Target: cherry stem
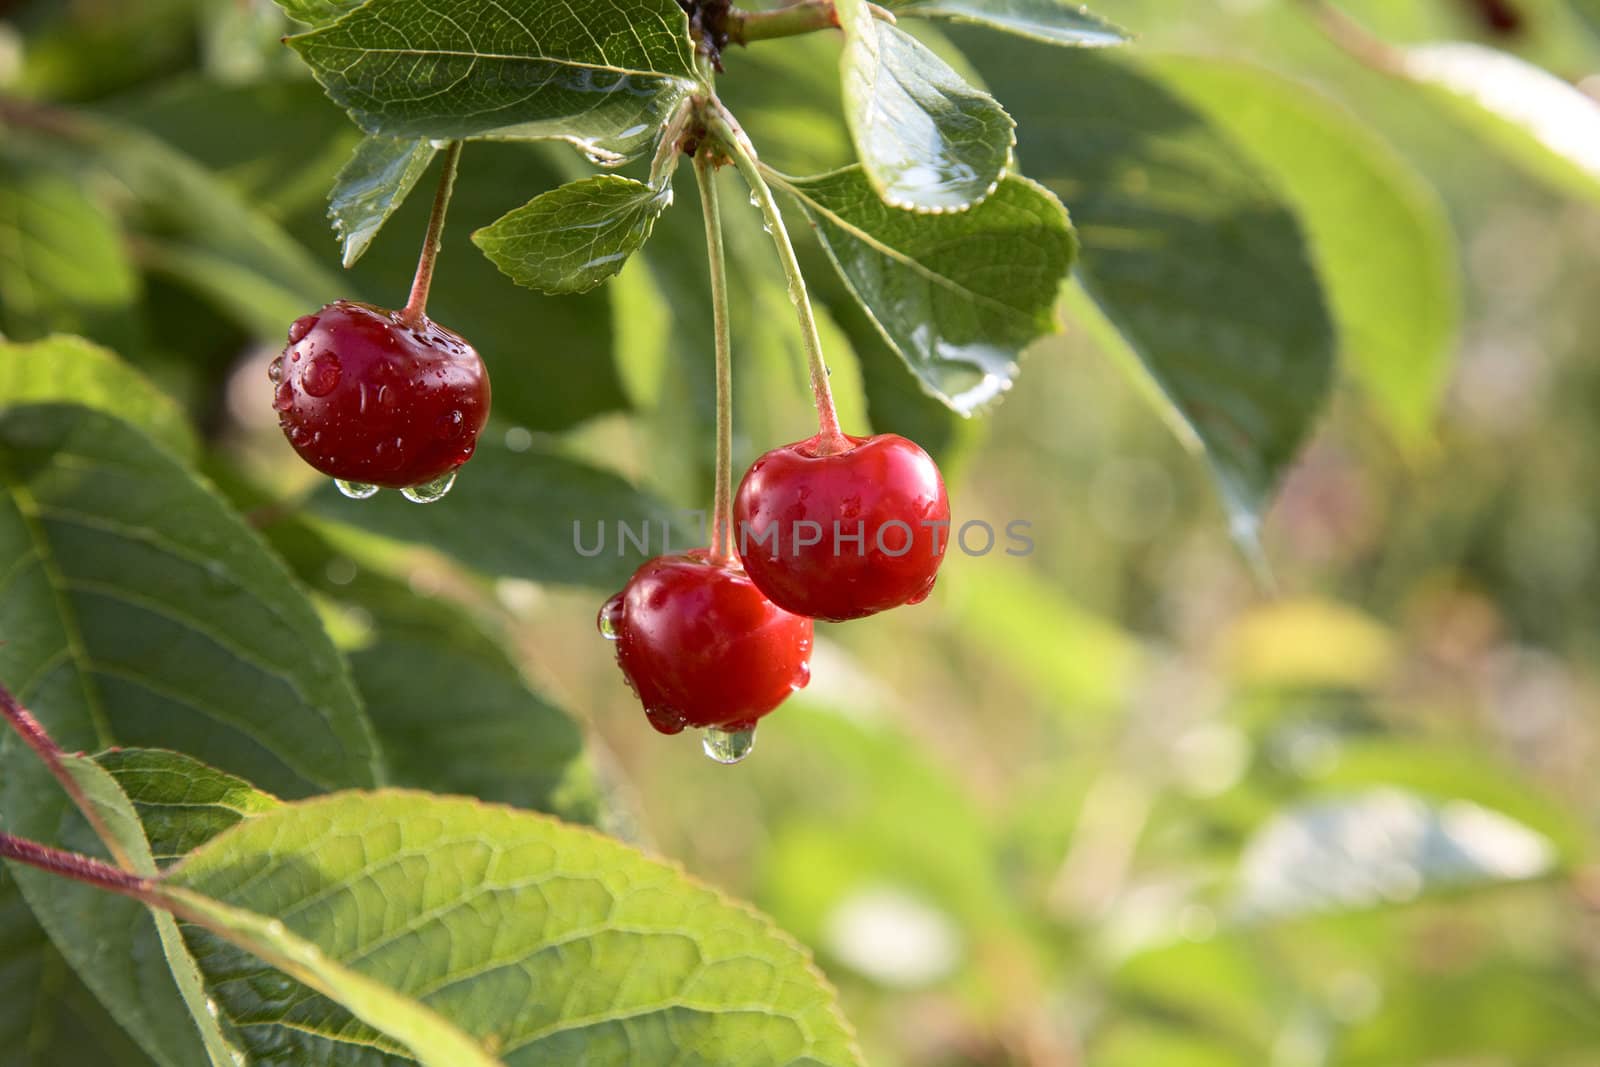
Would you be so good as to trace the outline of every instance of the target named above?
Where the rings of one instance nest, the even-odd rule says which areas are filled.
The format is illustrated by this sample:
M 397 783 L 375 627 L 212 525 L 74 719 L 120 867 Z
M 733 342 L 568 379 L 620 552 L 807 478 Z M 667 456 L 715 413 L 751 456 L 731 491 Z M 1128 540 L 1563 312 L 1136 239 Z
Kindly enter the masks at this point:
M 835 0 L 800 0 L 775 9 L 751 12 L 735 7 L 730 9 L 723 24 L 730 41 L 744 46 L 754 41 L 794 36 L 840 27 Z M 893 24 L 897 21 L 893 12 L 874 2 L 866 5 L 873 18 Z
M 710 275 L 715 346 L 716 436 L 714 499 L 710 550 L 714 560 L 728 562 L 734 560 L 731 489 L 733 397 L 732 392 L 731 344 L 725 257 L 713 148 L 705 145 L 694 157 L 695 174 L 700 192 L 705 224 Z
M 425 239 L 408 301 L 398 320 L 407 325 L 414 325 L 424 317 L 433 275 L 441 245 L 446 216 L 456 177 L 462 142 L 453 140 L 445 150 L 443 167 L 435 197 Z
M 1383 74 L 1401 77 L 1408 76 L 1405 52 L 1380 38 L 1328 0 L 1304 0 L 1309 12 L 1323 34 L 1334 44 L 1364 66 Z
M 796 307 L 819 424 L 818 452 L 825 455 L 849 450 L 850 446 L 840 427 L 830 385 L 820 337 L 807 286 L 781 212 L 765 179 L 753 147 L 733 116 L 718 102 L 712 101 L 707 118 L 709 126 L 749 186 L 775 244 L 786 278 L 790 297 Z
M 101 817 L 99 812 L 62 760 L 63 752 L 39 722 L 4 685 L 0 685 L 0 711 L 24 742 L 40 759 L 61 785 L 120 867 L 128 872 L 134 869 L 132 859 Z
M 88 856 L 54 848 L 0 831 L 0 857 L 23 863 L 42 870 L 148 902 L 152 896 L 152 881 Z
M 833 0 L 805 0 L 772 10 L 751 12 L 736 8 L 730 10 L 724 25 L 731 41 L 743 45 L 752 41 L 793 36 L 840 26 Z

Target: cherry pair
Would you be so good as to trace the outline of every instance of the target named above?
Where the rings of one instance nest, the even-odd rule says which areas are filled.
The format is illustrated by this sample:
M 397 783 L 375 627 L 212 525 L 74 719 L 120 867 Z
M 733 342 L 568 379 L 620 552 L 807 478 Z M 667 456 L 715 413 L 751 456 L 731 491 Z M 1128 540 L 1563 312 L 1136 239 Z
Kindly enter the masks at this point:
M 733 504 L 735 557 L 719 559 L 704 551 L 649 560 L 600 611 L 600 629 L 617 643 L 618 663 L 658 731 L 675 734 L 686 726 L 707 727 L 722 736 L 747 737 L 755 723 L 808 681 L 814 618 L 844 622 L 924 599 L 932 588 L 947 542 L 949 507 L 943 482 L 932 458 L 910 440 L 891 434 L 862 438 L 822 434 L 766 453 L 747 471 Z

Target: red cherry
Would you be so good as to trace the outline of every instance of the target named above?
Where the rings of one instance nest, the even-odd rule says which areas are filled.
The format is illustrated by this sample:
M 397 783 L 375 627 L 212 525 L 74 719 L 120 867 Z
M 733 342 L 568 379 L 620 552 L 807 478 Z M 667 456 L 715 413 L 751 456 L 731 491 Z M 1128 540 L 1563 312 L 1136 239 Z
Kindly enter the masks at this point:
M 672 735 L 688 726 L 717 728 L 729 732 L 747 729 L 809 681 L 813 628 L 812 620 L 787 613 L 769 602 L 735 563 L 716 563 L 702 549 L 685 554 L 657 557 L 640 567 L 622 590 L 602 607 L 598 621 L 602 633 L 615 641 L 619 666 L 646 710 L 653 728 Z
M 949 501 L 937 465 L 923 449 L 899 435 L 883 434 L 870 437 L 847 437 L 850 447 L 840 451 L 825 451 L 822 434 L 766 453 L 753 464 L 741 483 L 734 504 L 738 548 L 749 577 L 768 598 L 787 611 L 829 621 L 846 621 L 925 599 L 932 588 L 949 539 Z
M 402 322 L 398 313 L 362 303 L 341 300 L 295 322 L 289 332 L 289 343 L 270 368 L 281 426 L 292 446 L 311 467 L 342 481 L 394 488 L 425 485 L 450 473 L 471 457 L 490 410 L 490 383 L 481 358 L 463 338 L 423 317 L 414 323 Z

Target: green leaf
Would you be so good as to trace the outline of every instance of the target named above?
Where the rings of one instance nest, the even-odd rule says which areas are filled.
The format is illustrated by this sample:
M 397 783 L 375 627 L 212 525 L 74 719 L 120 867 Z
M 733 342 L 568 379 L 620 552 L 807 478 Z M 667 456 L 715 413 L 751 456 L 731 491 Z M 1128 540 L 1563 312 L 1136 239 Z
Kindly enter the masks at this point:
M 1083 248 L 1077 277 L 1187 429 L 1185 439 L 1203 444 L 1240 543 L 1253 547 L 1261 509 L 1327 401 L 1333 378 L 1334 331 L 1302 231 L 1291 206 L 1247 158 L 1190 106 L 1146 75 L 1097 51 L 1064 52 L 1017 44 L 994 50 L 975 39 L 968 51 L 1000 96 L 1013 102 L 1028 139 L 1020 151 L 1029 171 L 1071 206 Z
M 372 1036 L 349 1033 L 357 1027 L 353 1020 L 338 1020 L 337 1039 L 351 1044 L 355 1049 L 373 1049 L 396 1058 L 409 1051 L 423 1067 L 504 1067 L 481 1045 L 437 1014 L 382 984 L 329 959 L 318 946 L 291 932 L 282 921 L 221 903 L 180 887 L 166 886 L 152 891 L 150 899 L 246 950 L 252 956 L 271 965 L 274 970 L 255 969 L 244 977 L 253 984 L 295 993 L 294 980 L 302 984 L 301 992 L 316 991 L 376 1029 Z M 258 1055 L 280 1056 L 285 1044 L 305 1045 L 310 1026 L 296 1019 L 285 1023 L 264 1014 L 258 1002 L 252 1002 L 247 1050 Z M 321 1003 L 314 1008 L 324 1018 L 337 1010 Z M 239 981 L 237 966 L 222 981 Z M 289 1037 L 266 1033 L 268 1029 L 283 1029 Z M 297 1056 L 289 1062 L 307 1062 Z
M 231 928 L 252 946 L 297 937 L 321 950 L 302 959 L 301 980 L 336 964 L 431 1008 L 492 1049 L 511 1067 L 537 1063 L 630 1064 L 690 1060 L 704 1063 L 837 1065 L 861 1062 L 829 990 L 799 947 L 759 916 L 669 868 L 599 835 L 539 816 L 465 800 L 386 790 L 318 798 L 252 818 L 201 848 L 167 877 L 168 891 L 188 891 L 258 916 L 281 916 L 280 930 Z M 279 1049 L 289 1063 L 326 1063 L 366 1047 L 398 1054 L 395 1044 L 207 935 L 196 933 L 191 942 L 208 976 L 230 976 L 213 993 L 228 1013 L 257 1020 L 250 1038 Z M 356 1013 L 401 1040 L 400 1019 L 381 1006 Z
M 1121 44 L 1129 39 L 1126 32 L 1072 0 L 894 0 L 887 6 L 896 15 L 971 23 L 1051 44 L 1079 47 L 1100 47 Z
M 208 1062 L 214 1067 L 234 1067 L 236 1060 L 215 1018 L 208 1011 L 199 973 L 170 915 L 149 913 L 135 900 L 111 897 L 93 886 L 64 880 L 57 876 L 12 863 L 9 868 L 25 899 L 60 951 L 116 1019 L 156 1061 L 174 1067 Z M 75 851 L 104 856 L 105 849 L 39 759 L 14 739 L 8 739 L 4 799 L 7 830 L 34 840 L 58 841 Z M 132 873 L 154 878 L 157 868 L 136 814 L 110 774 L 85 757 L 63 756 L 62 761 L 132 865 Z
M 781 185 L 799 200 L 832 260 L 885 337 L 928 391 L 962 414 L 970 414 L 1008 390 L 1018 370 L 1017 360 L 1026 345 L 1057 328 L 1052 309 L 1076 254 L 1076 241 L 1066 213 L 1054 195 L 1027 179 L 1008 175 L 983 203 L 962 213 L 929 216 L 890 207 L 876 196 L 861 167 L 805 179 L 783 179 Z
M 685 15 L 673 0 L 594 0 L 581 6 L 524 0 L 371 0 L 334 24 L 290 39 L 329 94 L 368 132 L 401 138 L 459 139 L 485 136 L 567 140 L 601 157 L 633 155 L 649 142 L 697 77 Z
M 1500 50 L 1470 43 L 1450 42 L 1416 46 L 1403 51 L 1402 72 L 1420 83 L 1435 87 L 1463 121 L 1498 145 L 1526 169 L 1560 189 L 1592 199 L 1600 195 L 1600 102 L 1566 81 L 1526 61 Z
M 313 497 L 310 506 L 315 514 L 397 540 L 426 544 L 485 574 L 513 576 L 550 584 L 618 588 L 646 557 L 666 550 L 681 551 L 704 543 L 704 536 L 680 513 L 643 494 L 614 474 L 596 469 L 539 447 L 517 452 L 497 441 L 484 441 L 442 505 L 419 507 L 390 492 L 365 501 L 346 500 L 330 486 Z M 618 536 L 619 523 L 637 540 L 649 539 L 645 551 Z
M 320 26 L 334 21 L 360 6 L 367 0 L 275 0 L 278 6 L 293 19 L 312 26 Z
M 329 216 L 341 245 L 343 265 L 347 268 L 359 260 L 381 228 L 414 188 L 437 151 L 428 140 L 405 140 L 369 135 L 361 141 L 351 159 L 339 173 L 329 196 Z
M 129 838 L 135 835 L 144 861 L 136 873 L 155 875 L 138 818 L 150 815 L 166 833 L 161 842 L 166 849 L 189 843 L 195 849 L 222 831 L 282 807 L 242 781 L 174 753 L 143 751 L 108 753 L 101 760 L 118 767 L 122 779 L 135 785 L 141 798 L 136 811 L 106 771 L 81 758 L 68 765 L 97 774 L 103 787 L 89 793 L 102 818 L 114 817 Z M 328 962 L 317 949 L 287 932 L 279 921 L 228 907 L 179 889 L 154 896 L 190 920 L 203 922 L 245 943 L 262 958 L 275 961 L 287 972 L 325 990 L 362 1017 L 375 1019 L 417 1052 L 423 1064 L 491 1067 L 495 1062 L 476 1044 L 425 1009 L 379 985 Z M 197 968 L 167 910 L 151 910 L 181 985 L 187 982 L 195 993 L 190 1001 L 221 1041 L 216 1019 L 227 1018 L 251 1061 L 279 1054 L 271 1034 L 262 1034 L 260 1017 L 232 1015 L 220 1006 L 207 1007 Z M 238 1060 L 224 1048 L 211 1058 L 215 1067 L 232 1067 Z M 59 884 L 57 879 L 39 872 L 23 871 L 24 876 L 44 879 L 44 885 Z M 87 886 L 73 886 L 75 890 L 100 893 Z M 213 989 L 225 982 L 211 975 Z
M 222 308 L 262 340 L 281 342 L 286 325 L 299 316 L 342 295 L 343 284 L 267 217 L 195 162 L 152 137 L 125 126 L 74 115 L 77 135 L 88 166 L 103 170 L 124 187 L 133 202 L 132 227 L 141 234 L 142 251 L 151 268 L 172 275 Z
M 94 760 L 114 778 L 139 818 L 155 861 L 160 865 L 176 860 L 242 820 L 277 808 L 279 801 L 237 777 L 176 752 L 155 749 L 117 748 L 98 754 Z
M 973 86 L 916 39 L 874 17 L 866 0 L 839 0 L 836 12 L 847 39 L 841 62 L 846 119 L 867 177 L 882 200 L 898 208 L 935 212 L 964 210 L 988 197 L 1010 164 L 1016 123 L 990 95 Z
M 255 534 L 172 458 L 125 423 L 80 407 L 16 407 L 0 416 L 0 560 L 6 560 L 0 592 L 0 675 L 67 749 L 100 749 L 117 743 L 175 747 L 288 795 L 376 780 L 378 756 L 343 663 L 326 638 L 310 604 Z
M 1216 61 L 1169 57 L 1146 62 L 1146 66 L 1246 149 L 1288 195 L 1308 233 L 1350 368 L 1405 443 L 1418 444 L 1427 437 L 1446 384 L 1457 340 L 1461 301 L 1454 236 L 1439 197 L 1392 149 L 1334 103 L 1265 70 Z
M 177 405 L 134 368 L 118 359 L 114 354 L 78 337 L 57 336 L 29 344 L 0 343 L 0 408 L 25 404 L 67 402 L 100 410 L 134 424 L 179 457 L 192 462 L 200 449 L 194 434 Z
M 71 969 L 37 923 L 7 871 L 0 866 L 0 1067 L 74 1067 L 81 1064 L 114 1064 L 118 1067 L 151 1067 L 152 1062 Z
M 551 812 L 570 820 L 594 822 L 599 808 L 576 723 L 530 688 L 504 639 L 486 623 L 445 599 L 417 594 L 408 584 L 340 555 L 307 524 L 285 522 L 267 530 L 274 544 L 308 585 L 333 602 L 362 613 L 366 639 L 348 653 L 354 678 L 385 754 L 392 783 Z M 440 714 L 447 707 L 460 707 L 465 714 Z
M 126 253 L 116 218 L 73 175 L 0 153 L 0 333 L 18 340 L 31 340 L 55 332 L 104 334 L 122 327 L 138 292 L 138 279 Z
M 673 200 L 670 183 L 659 188 L 616 175 L 597 175 L 569 183 L 537 197 L 473 234 L 473 241 L 498 268 L 519 285 L 554 295 L 587 292 L 618 273 L 631 255 L 646 243 L 657 219 Z
M 1463 799 L 1434 804 L 1401 789 L 1379 788 L 1338 799 L 1306 803 L 1277 816 L 1260 829 L 1241 854 L 1238 908 L 1248 918 L 1284 917 L 1338 908 L 1361 908 L 1408 900 L 1438 889 L 1527 880 L 1551 872 L 1557 855 L 1548 839 L 1504 815 Z

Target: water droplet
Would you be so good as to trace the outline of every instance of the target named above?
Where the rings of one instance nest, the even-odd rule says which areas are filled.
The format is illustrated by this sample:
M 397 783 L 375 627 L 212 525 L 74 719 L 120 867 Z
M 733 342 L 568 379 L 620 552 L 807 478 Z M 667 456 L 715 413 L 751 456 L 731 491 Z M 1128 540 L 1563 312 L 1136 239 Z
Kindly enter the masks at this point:
M 281 383 L 284 374 L 283 365 L 283 356 L 281 353 L 269 363 L 268 373 L 269 380 L 275 385 Z
M 928 580 L 926 587 L 914 594 L 905 601 L 905 605 L 915 605 L 924 602 L 931 595 L 936 583 L 936 578 Z
M 317 356 L 308 361 L 301 373 L 301 383 L 306 393 L 314 397 L 324 397 L 333 392 L 338 385 L 342 376 L 342 371 L 338 357 L 330 353 Z
M 654 729 L 662 734 L 673 735 L 679 733 L 685 728 L 687 721 L 684 716 L 675 710 L 664 708 L 646 708 L 647 718 Z
M 316 325 L 318 321 L 318 316 L 313 314 L 296 319 L 288 331 L 288 340 L 290 344 L 296 344 L 305 338 Z
M 437 434 L 440 438 L 447 439 L 457 436 L 461 431 L 464 424 L 464 414 L 459 410 L 453 410 L 439 417 Z
M 453 470 L 430 482 L 420 485 L 408 487 L 401 490 L 402 496 L 413 503 L 424 504 L 436 502 L 448 494 L 455 482 L 457 472 Z
M 614 641 L 620 638 L 624 607 L 624 597 L 619 593 L 607 600 L 600 610 L 597 617 L 597 626 L 600 634 L 608 640 Z
M 794 679 L 791 683 L 791 691 L 798 691 L 806 687 L 811 679 L 811 667 L 809 661 L 802 663 L 799 668 Z
M 806 294 L 803 284 L 797 281 L 791 281 L 788 286 L 787 290 L 789 299 L 794 304 L 799 306 L 805 298 Z
M 722 764 L 729 765 L 740 762 L 750 754 L 754 747 L 756 730 L 753 725 L 747 728 L 730 732 L 711 727 L 704 731 L 702 737 L 702 746 L 705 753 L 710 759 Z
M 273 405 L 274 409 L 280 412 L 287 412 L 293 407 L 294 393 L 291 383 L 286 382 L 280 382 L 275 392 Z
M 749 202 L 751 207 L 760 209 L 761 205 L 761 200 L 758 194 L 752 191 L 749 198 Z
M 335 484 L 340 493 L 353 500 L 365 500 L 375 495 L 379 490 L 379 486 L 340 479 L 335 479 Z

